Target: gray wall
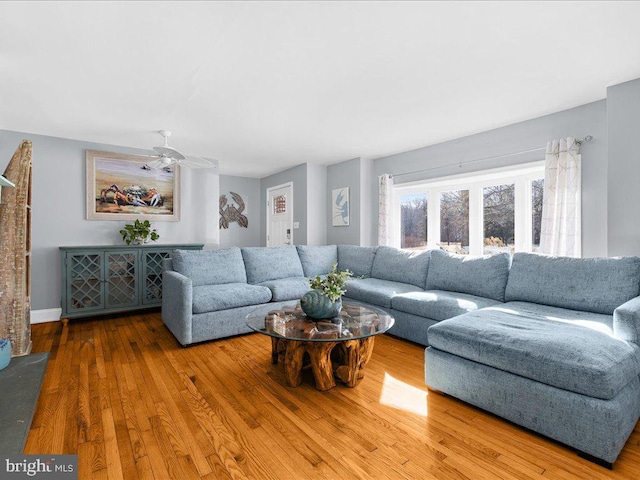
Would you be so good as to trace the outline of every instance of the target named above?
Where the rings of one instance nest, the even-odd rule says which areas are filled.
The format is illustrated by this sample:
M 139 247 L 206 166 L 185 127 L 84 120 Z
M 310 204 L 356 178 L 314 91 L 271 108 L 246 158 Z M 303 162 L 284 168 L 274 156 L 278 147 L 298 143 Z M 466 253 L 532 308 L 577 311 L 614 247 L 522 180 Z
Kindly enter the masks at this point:
M 640 193 L 640 150 L 637 142 L 640 134 L 640 79 L 607 88 L 607 107 L 608 155 L 608 209 L 609 255 L 640 255 Z
M 373 160 L 369 159 L 361 158 L 360 164 L 361 168 L 360 213 L 361 220 L 360 223 L 360 240 L 359 245 L 366 246 L 372 246 L 377 245 L 377 204 L 378 200 L 377 193 L 377 178 L 373 173 Z M 373 213 L 375 209 L 376 220 L 374 225 L 372 222 L 361 219 L 369 219 L 373 218 Z M 373 188 L 376 194 L 373 198 L 370 194 L 372 180 L 374 183 Z
M 327 244 L 347 244 L 360 245 L 361 208 L 360 202 L 361 196 L 361 162 L 360 158 L 355 158 L 350 160 L 329 166 L 327 169 L 327 184 L 325 200 L 327 207 Z M 333 226 L 332 217 L 331 197 L 334 188 L 349 187 L 350 217 L 350 226 Z
M 86 172 L 85 149 L 94 149 L 121 153 L 146 154 L 150 152 L 123 147 L 85 142 L 9 131 L 0 130 L 0 169 L 4 170 L 15 150 L 24 138 L 33 141 L 32 232 L 32 310 L 60 308 L 60 284 L 61 274 L 59 246 L 100 245 L 119 245 L 123 242 L 118 232 L 127 221 L 89 221 L 85 219 Z M 205 243 L 209 247 L 216 247 L 219 241 L 218 218 L 218 175 L 205 170 L 193 170 L 183 169 L 181 181 L 181 222 L 154 222 L 160 236 L 158 243 Z
M 266 246 L 266 189 L 293 181 L 294 210 L 293 214 L 294 218 L 294 222 L 299 222 L 299 229 L 293 229 L 293 242 L 296 244 L 307 244 L 307 164 L 302 164 L 297 166 L 264 178 L 260 180 L 260 246 Z
M 607 109 L 606 102 L 602 100 L 575 108 L 466 137 L 374 160 L 373 173 L 369 181 L 369 199 L 374 207 L 369 220 L 372 227 L 370 241 L 375 243 L 377 232 L 377 176 L 386 173 L 394 174 L 396 184 L 529 162 L 544 159 L 544 151 L 503 157 L 460 166 L 459 163 L 544 147 L 547 141 L 572 135 L 579 139 L 591 134 L 595 138 L 589 143 L 584 143 L 581 149 L 582 159 L 582 256 L 607 256 L 607 129 L 606 125 Z M 396 176 L 400 174 L 433 168 L 426 172 Z M 626 177 L 636 181 L 640 178 L 637 174 Z M 636 106 L 635 117 L 637 123 L 639 114 Z M 627 197 L 627 192 L 618 192 L 622 196 Z M 640 169 L 635 156 L 636 170 Z
M 323 165 L 307 164 L 307 245 L 327 245 L 327 225 L 326 221 L 327 209 L 327 167 Z
M 260 217 L 261 213 L 260 192 L 260 179 L 224 175 L 220 175 L 220 195 L 226 195 L 231 202 L 230 192 L 234 192 L 240 194 L 245 202 L 246 207 L 244 213 L 248 219 L 248 228 L 241 227 L 235 222 L 230 224 L 228 229 L 220 229 L 220 247 L 227 247 L 231 246 L 246 247 L 260 246 L 261 242 L 260 231 Z

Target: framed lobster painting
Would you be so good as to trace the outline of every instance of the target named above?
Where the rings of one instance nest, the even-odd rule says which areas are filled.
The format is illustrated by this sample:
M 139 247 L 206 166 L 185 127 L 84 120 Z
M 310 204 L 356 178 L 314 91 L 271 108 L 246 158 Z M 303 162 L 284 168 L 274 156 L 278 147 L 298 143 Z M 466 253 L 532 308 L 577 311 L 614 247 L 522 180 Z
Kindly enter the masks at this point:
M 179 168 L 173 165 L 159 170 L 148 167 L 149 157 L 140 155 L 131 155 L 91 150 L 86 150 L 87 176 L 87 191 L 86 200 L 88 220 L 125 220 L 180 221 Z

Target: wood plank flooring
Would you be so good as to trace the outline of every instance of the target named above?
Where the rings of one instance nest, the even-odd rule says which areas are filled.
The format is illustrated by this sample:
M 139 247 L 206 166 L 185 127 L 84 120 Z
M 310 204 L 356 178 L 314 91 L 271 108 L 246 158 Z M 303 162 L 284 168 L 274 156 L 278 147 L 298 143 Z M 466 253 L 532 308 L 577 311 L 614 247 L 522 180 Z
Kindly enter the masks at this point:
M 572 450 L 442 394 L 428 392 L 423 381 L 424 348 L 386 336 L 377 337 L 373 356 L 358 387 L 350 389 L 340 385 L 327 392 L 317 392 L 309 376 L 299 388 L 287 388 L 279 368 L 270 364 L 270 339 L 258 333 L 181 348 L 163 324 L 158 312 L 72 321 L 64 328 L 60 322 L 33 325 L 34 352 L 51 351 L 43 387 L 25 450 L 26 454 L 78 453 L 80 478 L 87 479 L 347 479 L 640 479 L 640 426 L 636 427 L 612 472 L 578 457 Z

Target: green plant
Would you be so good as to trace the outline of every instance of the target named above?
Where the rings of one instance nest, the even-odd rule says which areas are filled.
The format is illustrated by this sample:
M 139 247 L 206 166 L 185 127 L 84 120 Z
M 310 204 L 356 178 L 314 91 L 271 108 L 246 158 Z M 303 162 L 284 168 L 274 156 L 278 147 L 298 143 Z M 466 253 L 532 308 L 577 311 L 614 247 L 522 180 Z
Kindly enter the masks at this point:
M 134 224 L 126 224 L 123 229 L 119 232 L 128 246 L 132 243 L 146 243 L 148 240 L 155 241 L 160 237 L 156 230 L 151 228 L 151 223 L 147 220 L 142 222 L 136 219 Z
M 337 263 L 334 263 L 332 268 L 325 278 L 321 278 L 320 276 L 310 279 L 310 285 L 311 289 L 322 291 L 332 302 L 337 302 L 346 291 L 344 287 L 347 281 L 353 276 L 353 272 L 346 270 L 337 271 Z

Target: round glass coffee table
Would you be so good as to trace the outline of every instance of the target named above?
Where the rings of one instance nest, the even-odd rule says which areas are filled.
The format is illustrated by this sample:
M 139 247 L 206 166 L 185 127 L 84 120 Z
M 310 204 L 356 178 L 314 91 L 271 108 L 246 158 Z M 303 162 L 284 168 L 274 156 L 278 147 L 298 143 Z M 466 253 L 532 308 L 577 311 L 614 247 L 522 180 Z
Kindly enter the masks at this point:
M 246 322 L 251 329 L 259 333 L 270 336 L 272 341 L 272 364 L 284 364 L 284 372 L 287 384 L 292 387 L 298 387 L 302 382 L 302 372 L 308 365 L 312 369 L 317 389 L 323 391 L 336 386 L 336 379 L 351 387 L 355 387 L 360 379 L 364 376 L 363 370 L 372 355 L 375 335 L 384 333 L 394 325 L 394 318 L 383 310 L 351 300 L 343 300 L 342 312 L 335 318 L 323 320 L 309 318 L 300 308 L 299 302 L 294 302 L 279 309 L 274 309 L 268 305 L 254 310 L 247 315 Z

